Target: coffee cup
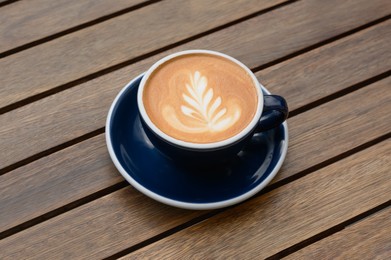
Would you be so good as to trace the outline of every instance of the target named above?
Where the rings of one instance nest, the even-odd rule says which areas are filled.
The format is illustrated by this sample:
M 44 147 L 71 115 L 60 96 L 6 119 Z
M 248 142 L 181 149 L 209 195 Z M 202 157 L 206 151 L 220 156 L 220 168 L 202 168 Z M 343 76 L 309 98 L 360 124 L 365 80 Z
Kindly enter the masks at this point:
M 144 75 L 139 86 L 137 96 L 137 103 L 143 128 L 149 139 L 159 151 L 169 158 L 186 164 L 207 165 L 223 162 L 240 152 L 254 134 L 275 128 L 285 121 L 288 115 L 288 107 L 284 98 L 276 95 L 265 95 L 262 91 L 262 87 L 251 70 L 238 60 L 225 54 L 208 50 L 187 50 L 166 56 L 152 65 Z

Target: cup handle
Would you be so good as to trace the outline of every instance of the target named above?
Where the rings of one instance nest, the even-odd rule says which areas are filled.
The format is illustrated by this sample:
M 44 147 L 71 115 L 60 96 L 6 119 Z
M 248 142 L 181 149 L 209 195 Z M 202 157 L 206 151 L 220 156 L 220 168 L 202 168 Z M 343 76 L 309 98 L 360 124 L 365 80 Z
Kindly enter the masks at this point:
M 283 97 L 276 95 L 264 95 L 264 103 L 263 112 L 255 132 L 260 132 L 269 130 L 276 127 L 282 123 L 287 119 L 288 115 L 288 106 L 286 101 Z

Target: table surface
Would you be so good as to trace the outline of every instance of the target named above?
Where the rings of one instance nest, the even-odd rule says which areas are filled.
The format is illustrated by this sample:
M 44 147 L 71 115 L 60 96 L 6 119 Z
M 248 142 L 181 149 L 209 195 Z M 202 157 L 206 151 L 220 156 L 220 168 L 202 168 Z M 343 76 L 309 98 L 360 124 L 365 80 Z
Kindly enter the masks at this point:
M 179 1 L 133 0 L 72 0 L 0 0 L 0 259 L 156 258 L 185 259 L 189 258 L 298 259 L 389 259 L 391 252 L 391 45 L 391 0 L 306 0 L 296 1 L 274 0 Z M 107 150 L 104 135 L 107 112 L 114 98 L 127 82 L 144 71 L 163 56 L 177 51 L 195 48 L 217 50 L 237 58 L 250 67 L 258 78 L 271 92 L 286 97 L 291 111 L 288 121 L 290 142 L 287 157 L 278 174 L 266 188 L 247 201 L 229 208 L 206 211 L 194 211 L 179 209 L 156 202 L 131 187 L 114 167 Z

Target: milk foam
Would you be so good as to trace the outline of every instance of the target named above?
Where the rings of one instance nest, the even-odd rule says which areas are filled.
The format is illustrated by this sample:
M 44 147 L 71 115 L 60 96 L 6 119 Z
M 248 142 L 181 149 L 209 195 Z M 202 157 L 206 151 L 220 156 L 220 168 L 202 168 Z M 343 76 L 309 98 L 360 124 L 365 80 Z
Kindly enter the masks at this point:
M 218 132 L 225 131 L 239 119 L 241 114 L 241 108 L 236 104 L 231 104 L 231 108 L 228 113 L 222 98 L 219 96 L 215 98 L 214 95 L 213 88 L 208 85 L 207 77 L 201 75 L 199 71 L 195 71 L 194 73 L 189 75 L 189 83 L 184 84 L 186 87 L 182 89 L 187 91 L 182 93 L 183 101 L 180 111 L 185 117 L 182 117 L 186 120 L 179 120 L 177 116 L 177 112 L 170 104 L 164 105 L 162 112 L 163 118 L 174 128 L 184 132 L 191 133 Z
M 208 143 L 224 140 L 237 134 L 248 125 L 254 116 L 257 109 L 258 96 L 252 78 L 245 70 L 235 63 L 219 56 L 204 54 L 192 54 L 174 58 L 161 65 L 151 74 L 145 84 L 143 95 L 143 102 L 147 113 L 152 122 L 162 131 L 170 136 L 180 140 L 196 143 Z

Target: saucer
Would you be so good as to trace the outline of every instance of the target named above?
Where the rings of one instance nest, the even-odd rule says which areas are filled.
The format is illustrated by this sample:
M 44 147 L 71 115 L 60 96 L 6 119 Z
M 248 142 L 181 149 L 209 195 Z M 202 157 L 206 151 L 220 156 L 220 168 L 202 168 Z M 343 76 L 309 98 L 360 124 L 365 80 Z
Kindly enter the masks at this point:
M 166 157 L 157 150 L 147 137 L 141 124 L 137 103 L 137 92 L 139 84 L 144 74 L 134 79 L 124 87 L 114 100 L 107 117 L 106 128 L 106 140 L 109 153 L 117 169 L 130 184 L 141 192 L 153 199 L 172 206 L 183 208 L 200 210 L 222 208 L 241 202 L 249 198 L 261 190 L 269 183 L 279 170 L 285 158 L 288 145 L 288 130 L 286 122 L 274 129 L 254 135 L 250 143 L 234 158 L 227 165 L 205 169 L 198 169 L 178 163 Z M 262 86 L 263 93 L 268 94 L 270 93 Z

